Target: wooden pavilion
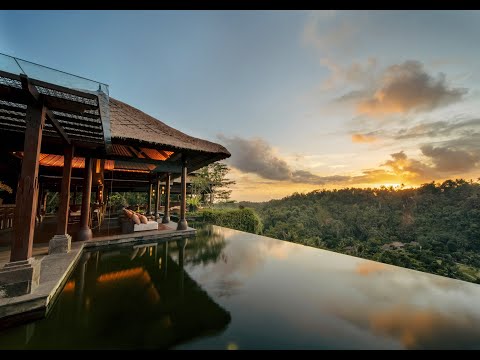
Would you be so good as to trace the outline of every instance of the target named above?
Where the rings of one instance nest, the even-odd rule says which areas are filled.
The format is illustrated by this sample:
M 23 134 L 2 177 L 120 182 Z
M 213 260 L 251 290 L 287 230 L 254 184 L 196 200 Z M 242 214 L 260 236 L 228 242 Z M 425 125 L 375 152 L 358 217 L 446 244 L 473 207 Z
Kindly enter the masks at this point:
M 7 169 L 12 156 L 21 159 L 21 169 L 16 173 L 7 175 L 18 179 L 13 224 L 14 235 L 11 250 L 10 262 L 0 272 L 9 276 L 16 276 L 20 273 L 35 277 L 35 266 L 32 257 L 32 248 L 36 217 L 48 187 L 60 184 L 60 201 L 58 210 L 56 235 L 50 240 L 49 253 L 70 251 L 72 235 L 76 241 L 89 241 L 92 237 L 89 221 L 91 206 L 90 201 L 92 189 L 97 192 L 97 200 L 102 203 L 105 192 L 144 187 L 151 198 L 152 188 L 156 189 L 155 214 L 158 214 L 160 187 L 163 181 L 166 195 L 165 211 L 162 222 L 169 222 L 169 197 L 172 177 L 181 176 L 180 217 L 177 230 L 187 230 L 186 211 L 186 182 L 187 174 L 213 162 L 229 157 L 230 153 L 221 145 L 187 135 L 131 106 L 109 96 L 107 85 L 28 62 L 23 60 L 0 54 L 0 169 Z M 80 228 L 76 234 L 67 234 L 67 228 L 70 204 L 70 192 L 82 188 Z

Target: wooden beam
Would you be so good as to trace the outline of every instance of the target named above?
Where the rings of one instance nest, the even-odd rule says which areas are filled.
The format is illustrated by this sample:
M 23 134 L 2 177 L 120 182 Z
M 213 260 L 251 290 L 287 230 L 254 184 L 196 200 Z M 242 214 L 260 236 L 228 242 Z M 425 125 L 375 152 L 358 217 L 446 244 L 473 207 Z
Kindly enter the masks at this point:
M 163 162 L 163 163 L 157 165 L 153 172 L 162 173 L 168 172 L 169 173 L 174 173 L 178 174 L 182 173 L 182 165 L 178 163 L 172 163 L 164 161 Z
M 92 100 L 96 100 L 97 96 L 88 92 L 84 92 L 80 90 L 77 90 L 50 83 L 35 79 L 31 78 L 30 81 L 33 85 L 38 86 L 65 93 L 80 97 L 86 98 Z
M 20 74 L 20 80 L 22 87 L 22 88 L 25 92 L 31 96 L 32 100 L 38 103 L 42 102 L 41 96 L 38 92 L 36 88 L 31 84 L 28 77 L 24 74 Z
M 174 154 L 168 159 L 171 161 L 180 161 L 182 158 L 182 153 L 179 152 Z
M 129 162 L 136 163 L 151 164 L 159 166 L 166 166 L 165 170 L 160 170 L 158 171 L 168 172 L 167 168 L 170 166 L 174 166 L 175 171 L 171 171 L 181 173 L 181 162 L 173 162 L 169 160 L 167 161 L 161 160 L 157 160 L 142 158 L 129 157 L 125 156 L 106 154 L 97 154 L 99 157 L 111 160 L 116 160 Z M 164 165 L 168 163 L 170 165 Z
M 98 110 L 98 107 L 93 105 L 66 99 L 56 97 L 47 95 L 43 95 L 45 104 L 49 108 L 53 110 L 64 111 L 71 111 L 82 114 L 86 110 Z
M 32 257 L 33 240 L 38 193 L 38 181 L 39 159 L 42 137 L 42 130 L 44 126 L 46 115 L 46 108 L 37 104 L 30 104 L 27 109 L 25 137 L 24 142 L 24 157 L 22 161 L 22 168 L 18 185 L 16 197 L 16 203 L 14 223 L 14 238 L 12 244 L 10 262 L 26 260 Z
M 22 89 L 28 93 L 32 98 L 33 102 L 42 103 L 43 101 L 43 96 L 38 92 L 36 88 L 31 82 L 27 76 L 21 73 L 20 80 L 22 85 Z M 71 145 L 71 141 L 66 133 L 55 117 L 50 109 L 46 109 L 46 114 L 50 122 L 63 140 L 66 144 Z
M 30 80 L 33 85 L 42 87 L 47 88 L 61 92 L 67 93 L 73 95 L 90 99 L 97 99 L 96 95 L 86 92 L 65 87 L 51 83 L 46 82 L 32 78 Z M 23 74 L 18 75 L 9 72 L 1 71 L 0 69 L 0 77 L 8 78 L 12 80 L 21 81 L 21 76 L 27 76 Z
M 67 235 L 67 229 L 69 208 L 71 177 L 72 163 L 74 151 L 74 146 L 67 146 L 64 150 L 64 161 L 63 174 L 61 182 L 61 188 L 59 208 L 58 212 L 57 221 L 57 235 Z
M 77 241 L 89 241 L 92 237 L 92 231 L 89 225 L 90 213 L 90 200 L 91 196 L 92 176 L 92 158 L 85 158 L 85 164 L 83 184 L 82 202 L 81 206 L 80 229 L 77 235 Z
M 147 213 L 147 215 L 152 215 L 151 207 L 152 199 L 152 195 L 153 185 L 150 181 L 149 185 L 148 196 Z
M 162 221 L 162 223 L 167 224 L 170 222 L 170 173 L 166 173 L 166 181 L 165 190 L 166 195 L 165 200 L 165 206 L 164 215 Z
M 153 159 L 144 152 L 138 147 L 136 146 L 132 146 L 132 148 L 134 148 L 138 153 L 142 155 L 147 159 L 153 160 L 155 159 Z
M 0 76 L 6 78 L 13 80 L 20 81 L 20 76 L 18 74 L 14 74 L 9 72 L 1 71 L 0 69 Z
M 63 140 L 67 145 L 71 145 L 71 141 L 67 134 L 61 125 L 50 110 L 47 110 L 47 116 L 54 128 L 58 133 Z
M 160 180 L 158 177 L 156 180 L 156 193 L 155 202 L 154 213 L 155 219 L 156 221 L 159 217 L 158 211 L 159 211 L 160 202 L 161 196 L 161 191 Z
M 178 230 L 187 230 L 188 226 L 186 218 L 186 189 L 187 167 L 187 159 L 183 155 L 182 160 L 182 167 L 181 184 L 181 188 L 180 211 L 180 218 L 178 222 L 177 229 Z
M 130 151 L 131 152 L 135 155 L 136 158 L 142 159 L 143 154 L 139 154 L 142 153 L 133 146 L 127 146 L 127 147 Z M 143 158 L 145 158 L 144 156 Z

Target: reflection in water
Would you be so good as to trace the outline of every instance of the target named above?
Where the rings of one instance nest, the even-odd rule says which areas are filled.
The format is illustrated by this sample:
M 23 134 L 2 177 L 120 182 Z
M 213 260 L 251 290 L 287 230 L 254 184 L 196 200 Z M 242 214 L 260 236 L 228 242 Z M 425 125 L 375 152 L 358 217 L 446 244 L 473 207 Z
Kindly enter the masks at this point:
M 480 339 L 480 330 L 474 319 L 453 314 L 443 314 L 439 312 L 428 309 L 419 309 L 414 307 L 398 306 L 387 310 L 371 314 L 370 319 L 370 325 L 373 331 L 380 334 L 398 338 L 405 347 L 413 349 L 418 348 L 450 348 L 454 347 L 461 348 L 468 347 L 474 344 L 479 345 Z
M 153 244 L 122 248 L 114 252 L 100 251 L 85 253 L 64 289 L 55 307 L 46 319 L 11 329 L 0 334 L 0 348 L 25 348 L 30 349 L 57 348 L 168 348 L 191 339 L 213 334 L 223 330 L 230 321 L 230 314 L 216 304 L 183 270 L 184 249 L 187 242 L 183 239 L 176 242 L 179 262 L 175 262 L 168 254 L 169 243 Z M 157 246 L 161 256 L 157 257 Z
M 372 274 L 384 271 L 387 271 L 391 269 L 386 264 L 368 261 L 364 262 L 362 262 L 357 265 L 356 270 L 358 274 L 366 276 Z
M 212 348 L 229 349 L 300 348 L 365 349 L 480 348 L 480 286 L 473 284 L 272 239 L 214 226 L 210 226 L 199 230 L 195 238 L 87 253 L 82 258 L 54 308 L 47 319 L 0 333 L 0 348 Z

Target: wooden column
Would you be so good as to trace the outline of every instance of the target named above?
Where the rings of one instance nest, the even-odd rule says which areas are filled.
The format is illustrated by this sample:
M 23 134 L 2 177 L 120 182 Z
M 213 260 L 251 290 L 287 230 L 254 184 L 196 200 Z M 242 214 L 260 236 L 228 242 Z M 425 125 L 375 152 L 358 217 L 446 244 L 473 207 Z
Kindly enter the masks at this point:
M 43 208 L 44 214 L 46 217 L 47 211 L 47 207 L 48 193 L 49 195 L 48 190 L 46 190 L 43 195 Z
M 22 167 L 16 195 L 16 203 L 14 219 L 14 238 L 12 243 L 10 260 L 11 262 L 28 260 L 32 255 L 32 251 L 38 193 L 38 181 L 39 159 L 42 138 L 42 134 L 45 123 L 46 113 L 46 108 L 42 105 L 35 104 L 33 105 L 28 105 L 26 113 L 26 126 L 24 144 L 24 156 L 22 162 Z
M 148 195 L 147 213 L 147 215 L 152 215 L 151 207 L 152 197 L 153 184 L 150 182 L 149 186 Z
M 179 251 L 178 257 L 179 267 L 178 279 L 179 283 L 179 290 L 180 300 L 183 301 L 184 299 L 184 280 L 185 276 L 184 271 L 184 264 L 185 248 L 187 243 L 187 239 L 186 238 L 182 238 L 182 239 L 176 241 L 177 247 Z
M 108 187 L 106 186 L 104 186 L 104 192 L 103 196 L 104 202 L 105 203 L 109 204 L 109 194 Z
M 74 151 L 74 146 L 67 146 L 64 150 L 64 160 L 63 175 L 61 184 L 61 188 L 59 208 L 57 220 L 57 235 L 67 235 L 68 216 L 69 214 L 70 192 L 72 163 Z
M 77 190 L 77 186 L 74 187 L 73 198 L 72 205 L 76 205 Z
M 62 180 L 61 185 L 60 200 L 57 218 L 57 231 L 55 236 L 49 241 L 49 254 L 62 253 L 66 253 L 70 251 L 71 247 L 71 237 L 67 232 L 69 210 L 71 177 L 72 163 L 74 151 L 74 147 L 70 145 L 64 148 L 64 163 Z
M 155 220 L 158 220 L 159 216 L 159 210 L 161 194 L 161 190 L 160 181 L 159 177 L 157 177 L 156 182 L 156 190 L 155 205 L 154 212 Z
M 81 211 L 80 225 L 80 229 L 77 235 L 77 241 L 89 241 L 92 237 L 92 232 L 89 225 L 90 211 L 91 188 L 92 184 L 92 159 L 87 157 L 85 160 L 85 166 L 83 184 Z
M 44 192 L 45 192 L 43 184 L 39 184 L 39 188 L 40 188 L 39 192 L 37 204 L 36 217 L 36 221 L 39 223 L 41 223 L 43 218 L 41 213 L 43 200 Z
M 178 223 L 177 230 L 185 230 L 189 227 L 188 226 L 186 219 L 186 188 L 187 166 L 187 161 L 185 157 L 182 157 L 182 165 L 181 184 L 181 188 L 180 211 L 180 218 Z
M 170 180 L 171 176 L 170 173 L 168 173 L 166 174 L 165 197 L 166 197 L 165 202 L 165 208 L 164 215 L 162 221 L 162 223 L 167 224 L 170 222 L 170 217 L 169 213 L 170 205 Z

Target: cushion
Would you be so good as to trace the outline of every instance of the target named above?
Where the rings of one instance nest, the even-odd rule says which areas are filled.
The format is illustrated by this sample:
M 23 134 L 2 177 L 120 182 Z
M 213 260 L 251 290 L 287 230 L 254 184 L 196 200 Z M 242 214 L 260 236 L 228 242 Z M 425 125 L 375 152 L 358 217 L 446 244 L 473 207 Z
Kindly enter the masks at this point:
M 131 217 L 131 218 L 135 224 L 139 225 L 141 223 L 139 217 L 135 214 L 133 213 Z
M 147 224 L 148 220 L 146 217 L 147 216 L 141 215 L 140 214 L 139 218 L 141 222 L 141 223 L 146 224 Z
M 154 230 L 158 230 L 159 226 L 159 224 L 155 221 L 148 221 L 148 223 L 146 224 L 134 225 L 134 232 L 139 231 Z

